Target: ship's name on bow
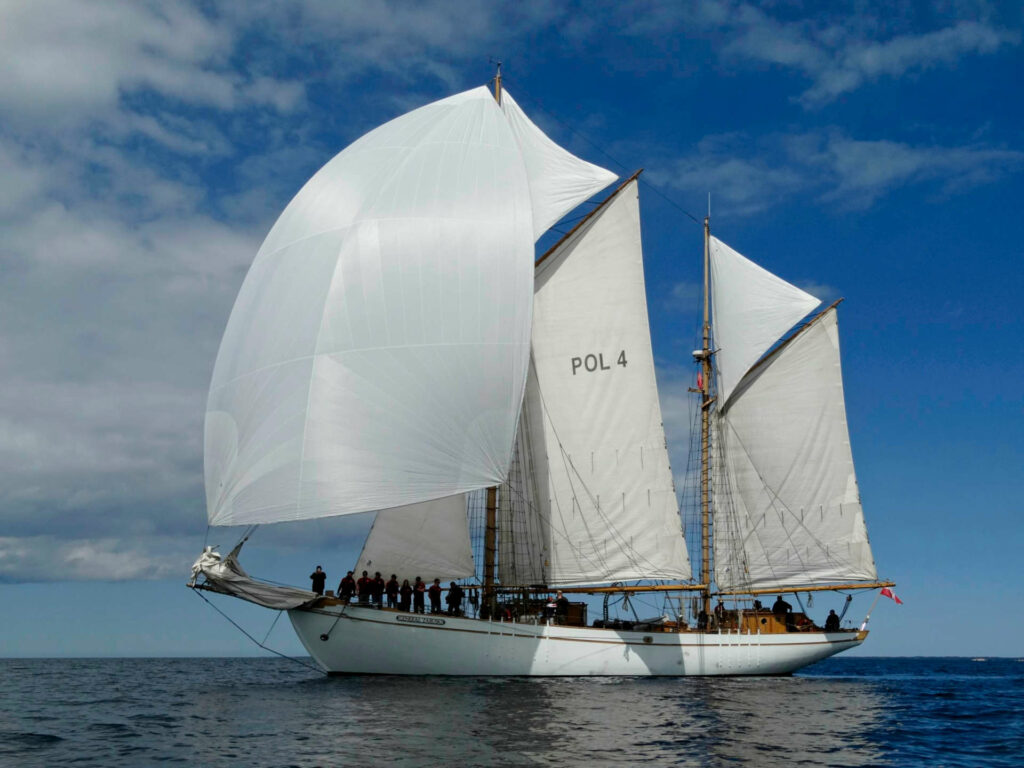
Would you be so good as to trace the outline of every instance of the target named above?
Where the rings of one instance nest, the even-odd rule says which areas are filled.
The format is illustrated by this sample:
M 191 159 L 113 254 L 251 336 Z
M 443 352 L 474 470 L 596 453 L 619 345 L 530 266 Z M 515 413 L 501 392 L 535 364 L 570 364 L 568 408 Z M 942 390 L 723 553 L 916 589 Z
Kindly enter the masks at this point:
M 446 622 L 442 619 L 419 616 L 403 616 L 401 615 L 396 617 L 397 621 L 401 622 L 417 624 L 438 625 L 444 625 Z
M 571 363 L 572 373 L 574 376 L 580 373 L 592 373 L 611 370 L 613 366 L 620 366 L 624 368 L 627 366 L 627 362 L 625 350 L 621 350 L 616 358 L 615 353 L 611 353 L 607 361 L 603 353 L 589 353 L 584 355 L 571 358 Z M 614 363 L 608 364 L 614 359 Z

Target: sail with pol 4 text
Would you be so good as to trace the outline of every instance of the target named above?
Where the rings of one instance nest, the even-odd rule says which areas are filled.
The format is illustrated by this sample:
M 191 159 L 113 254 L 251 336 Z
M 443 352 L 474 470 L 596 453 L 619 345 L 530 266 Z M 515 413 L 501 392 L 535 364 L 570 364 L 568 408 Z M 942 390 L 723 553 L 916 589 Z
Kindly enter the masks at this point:
M 847 432 L 834 305 L 793 330 L 820 302 L 738 254 L 705 230 L 704 344 L 697 352 L 700 424 L 699 535 L 687 549 L 662 421 L 646 303 L 637 174 L 625 180 L 538 260 L 534 244 L 556 221 L 610 184 L 616 176 L 556 146 L 499 86 L 482 87 L 426 105 L 376 128 L 346 148 L 312 177 L 282 213 L 257 254 L 232 311 L 217 358 L 206 412 L 205 459 L 209 524 L 255 525 L 376 511 L 377 515 L 355 569 L 460 582 L 475 600 L 429 617 L 250 578 L 239 563 L 241 544 L 224 557 L 208 548 L 194 565 L 191 586 L 284 610 L 314 661 L 331 673 L 491 675 L 701 675 L 784 674 L 864 642 L 864 628 L 818 625 L 806 610 L 762 609 L 758 595 L 881 588 L 867 538 Z M 607 601 L 642 592 L 662 601 L 656 616 L 611 618 Z M 605 613 L 589 622 L 586 601 L 549 600 L 553 589 L 605 597 Z M 473 553 L 472 505 L 480 507 L 482 545 Z

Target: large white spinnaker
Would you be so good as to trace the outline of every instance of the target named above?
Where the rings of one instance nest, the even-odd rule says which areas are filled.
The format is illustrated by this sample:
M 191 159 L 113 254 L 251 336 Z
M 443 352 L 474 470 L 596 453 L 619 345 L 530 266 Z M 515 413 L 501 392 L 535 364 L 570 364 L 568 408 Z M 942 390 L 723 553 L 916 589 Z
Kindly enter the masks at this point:
M 791 588 L 821 584 L 876 580 L 877 575 L 866 531 L 849 440 L 843 393 L 836 312 L 832 307 L 798 333 L 746 375 L 716 419 L 720 466 L 714 496 L 715 576 L 719 589 Z
M 615 176 L 563 152 L 552 169 L 544 165 L 536 136 L 508 117 L 484 87 L 424 106 L 375 129 L 350 145 L 313 176 L 285 209 L 260 249 L 240 291 L 221 344 L 208 397 L 205 431 L 205 473 L 209 522 L 218 525 L 276 522 L 392 508 L 442 498 L 501 482 L 507 469 L 529 361 L 535 221 L 557 218 L 608 183 Z M 545 189 L 543 203 L 533 200 L 534 187 Z
M 715 362 L 718 372 L 718 396 L 721 403 L 727 402 L 738 382 L 751 366 L 794 325 L 820 304 L 820 300 L 785 281 L 746 258 L 712 235 L 709 242 L 711 269 Z
M 667 451 L 657 392 L 644 285 L 637 186 L 631 180 L 537 266 L 531 369 L 523 411 L 540 518 L 546 522 L 547 582 L 554 585 L 648 579 L 687 579 L 690 572 Z

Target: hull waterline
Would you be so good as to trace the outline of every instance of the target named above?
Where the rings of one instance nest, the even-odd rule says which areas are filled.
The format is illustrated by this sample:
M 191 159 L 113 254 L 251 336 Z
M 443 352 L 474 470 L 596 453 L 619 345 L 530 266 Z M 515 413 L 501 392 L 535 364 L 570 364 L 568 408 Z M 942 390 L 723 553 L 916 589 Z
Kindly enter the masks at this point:
M 784 675 L 861 644 L 868 632 L 810 632 L 766 634 L 631 631 L 489 621 L 441 615 L 426 615 L 350 606 L 291 610 L 288 614 L 301 641 L 314 660 L 328 673 L 349 674 L 449 675 L 470 676 L 703 676 Z

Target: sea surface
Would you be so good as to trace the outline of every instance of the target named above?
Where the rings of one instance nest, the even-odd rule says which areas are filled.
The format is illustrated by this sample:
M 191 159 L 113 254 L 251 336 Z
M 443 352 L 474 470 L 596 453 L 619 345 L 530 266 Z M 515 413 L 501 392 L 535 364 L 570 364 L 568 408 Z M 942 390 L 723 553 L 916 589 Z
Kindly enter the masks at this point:
M 837 657 L 785 678 L 571 679 L 327 677 L 286 659 L 64 659 L 0 660 L 0 766 L 145 766 L 168 763 L 196 766 L 616 766 L 636 764 L 694 766 L 1023 766 L 1024 754 L 1024 660 L 1002 659 Z

